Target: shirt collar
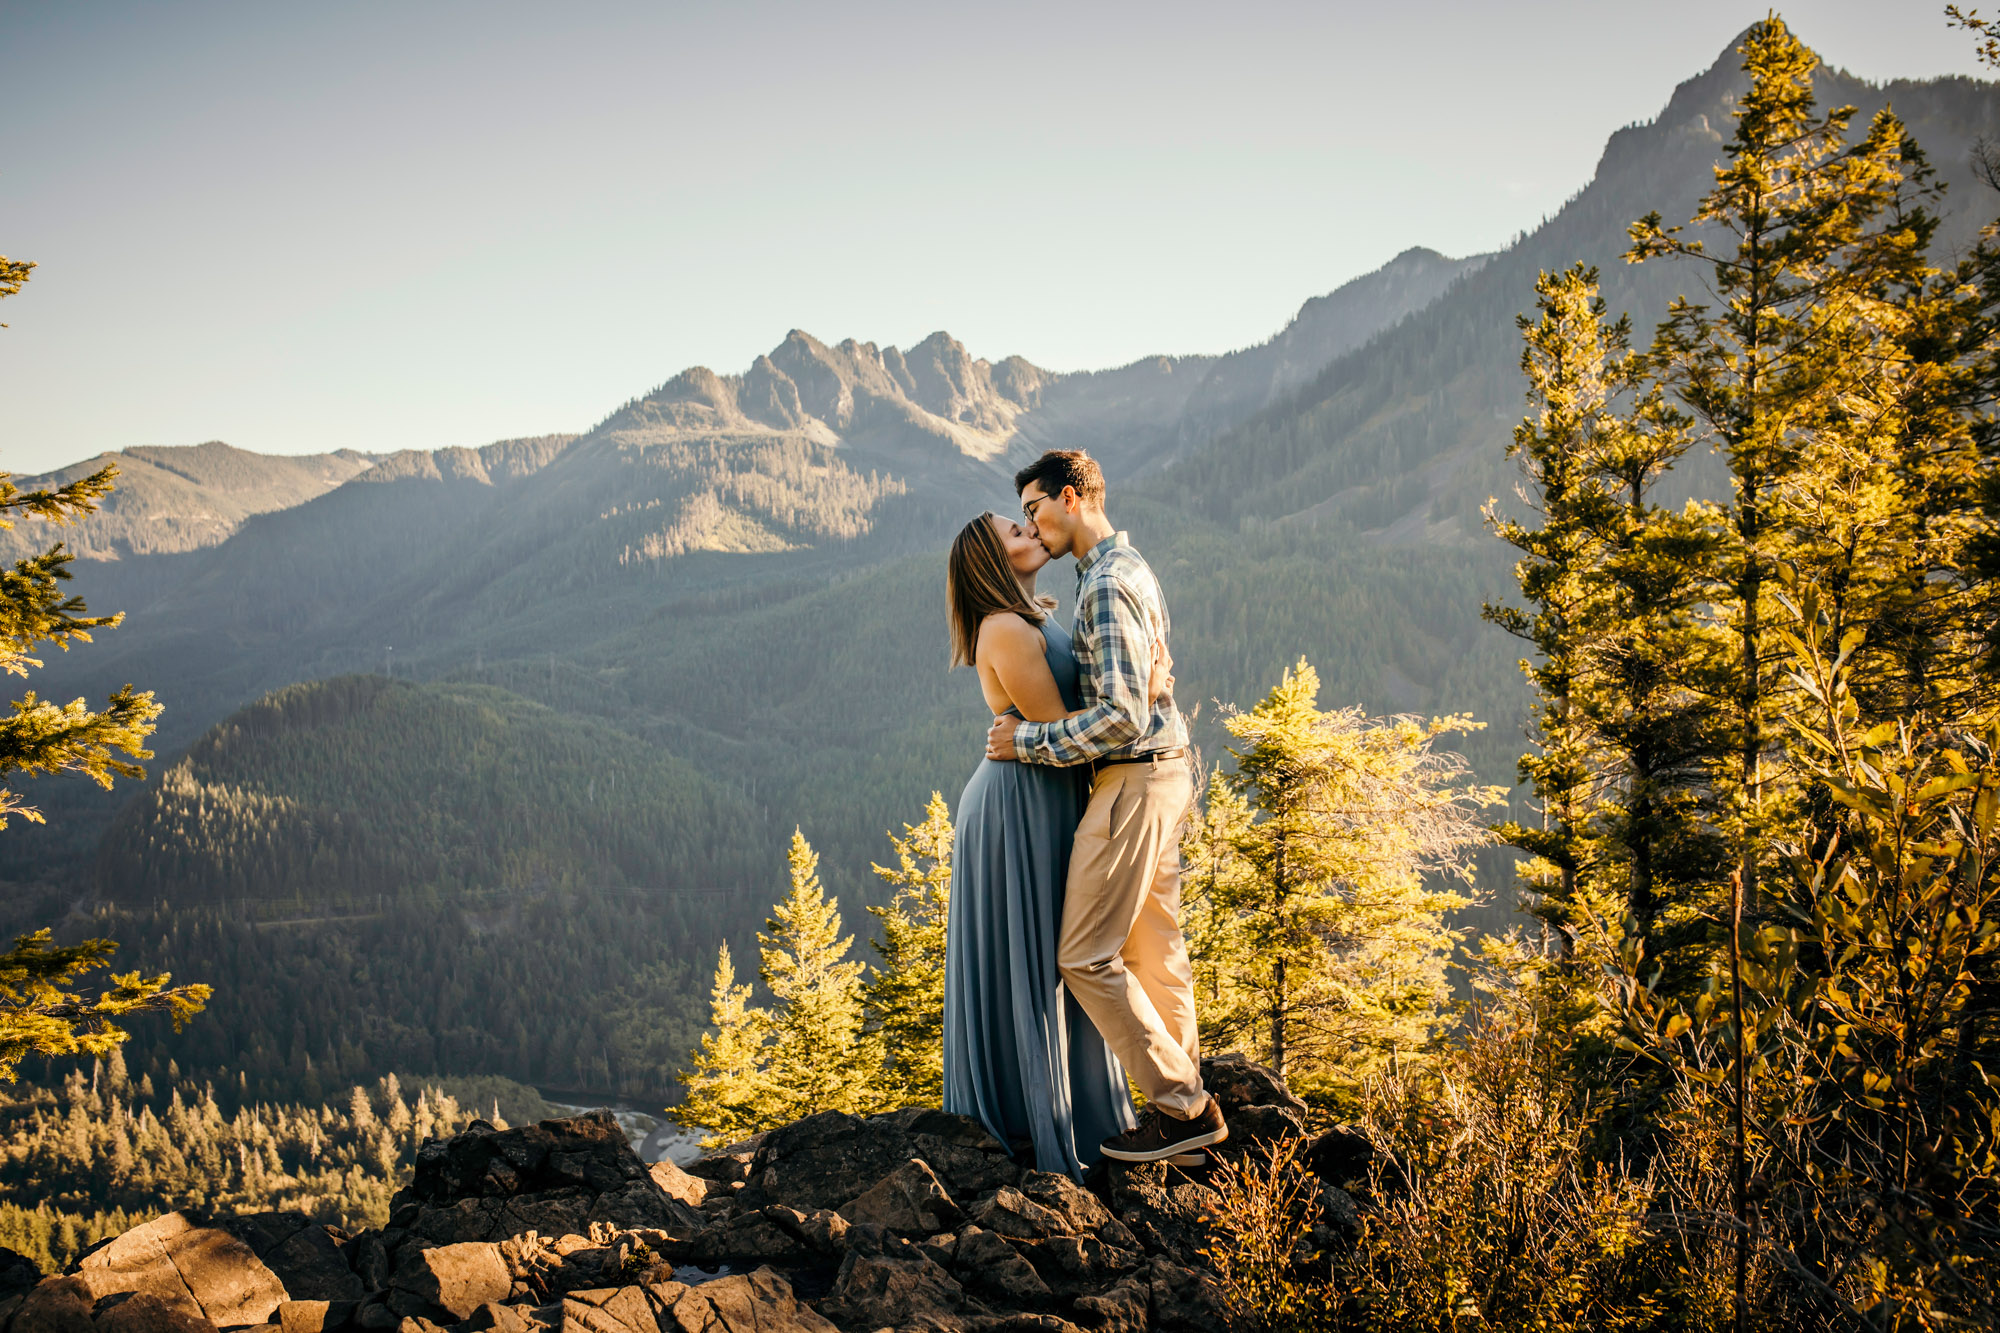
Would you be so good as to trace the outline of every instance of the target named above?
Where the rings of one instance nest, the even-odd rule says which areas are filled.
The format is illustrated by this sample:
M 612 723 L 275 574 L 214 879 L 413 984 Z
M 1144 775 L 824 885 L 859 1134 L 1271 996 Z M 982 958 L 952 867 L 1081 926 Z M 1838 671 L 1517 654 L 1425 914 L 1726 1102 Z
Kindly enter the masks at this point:
M 1077 562 L 1077 570 L 1079 578 L 1094 564 L 1113 549 L 1130 545 L 1127 533 L 1121 530 L 1115 532 L 1092 547 Z

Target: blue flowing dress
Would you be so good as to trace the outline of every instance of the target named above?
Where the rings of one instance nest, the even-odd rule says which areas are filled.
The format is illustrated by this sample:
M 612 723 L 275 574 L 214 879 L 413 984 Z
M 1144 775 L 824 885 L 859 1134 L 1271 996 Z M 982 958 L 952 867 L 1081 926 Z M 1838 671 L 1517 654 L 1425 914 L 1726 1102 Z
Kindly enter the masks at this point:
M 957 807 L 945 970 L 943 1108 L 975 1118 L 1010 1147 L 1031 1143 L 1037 1168 L 1078 1177 L 1099 1159 L 1098 1143 L 1135 1124 L 1124 1071 L 1080 1006 L 1067 993 L 1056 964 L 1057 941 L 1073 839 L 1089 796 L 1086 770 L 983 760 L 965 788 Z M 1046 658 L 1067 710 L 1079 708 L 1078 669 L 1068 633 L 1045 622 Z

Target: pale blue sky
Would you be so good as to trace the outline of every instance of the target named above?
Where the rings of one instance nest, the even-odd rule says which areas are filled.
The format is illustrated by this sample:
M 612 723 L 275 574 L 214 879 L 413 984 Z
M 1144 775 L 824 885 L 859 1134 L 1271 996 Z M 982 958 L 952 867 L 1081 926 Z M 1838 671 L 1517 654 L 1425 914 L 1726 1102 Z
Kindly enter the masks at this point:
M 1220 352 L 1268 337 L 1302 302 L 1416 244 L 1458 255 L 1502 246 L 1586 183 L 1610 131 L 1657 114 L 1676 83 L 1702 69 L 1764 6 L 1692 0 L 1671 7 L 1586 3 L 1050 4 L 31 4 L 13 0 L 0 56 L 0 252 L 42 265 L 0 316 L 0 468 L 33 473 L 111 447 L 217 439 L 265 452 L 432 447 L 586 427 L 689 363 L 736 372 L 794 328 L 905 346 L 942 327 L 990 359 L 1017 353 L 1051 369 L 1103 368 L 1156 352 Z M 1870 78 L 1976 72 L 1970 44 L 1933 6 L 1824 1 L 1781 10 L 1828 61 Z

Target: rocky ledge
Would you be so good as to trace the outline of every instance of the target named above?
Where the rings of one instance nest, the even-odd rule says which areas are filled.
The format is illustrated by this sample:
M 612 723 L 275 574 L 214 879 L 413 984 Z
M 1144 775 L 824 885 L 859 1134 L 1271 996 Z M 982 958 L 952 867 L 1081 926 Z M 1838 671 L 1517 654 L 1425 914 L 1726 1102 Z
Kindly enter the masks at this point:
M 412 1184 L 395 1198 L 389 1227 L 352 1236 L 292 1212 L 223 1217 L 175 1212 L 96 1247 L 59 1277 L 0 1260 L 0 1333 L 399 1330 L 549 1330 L 570 1333 L 872 1333 L 883 1330 L 1203 1331 L 1219 1328 L 1222 1315 L 1201 1254 L 1219 1197 L 1209 1181 L 1216 1162 L 1190 1167 L 1105 1165 L 1084 1189 L 1065 1176 L 1023 1169 L 971 1119 L 917 1109 L 866 1118 L 825 1112 L 678 1167 L 642 1164 L 613 1120 L 602 1113 L 501 1131 L 483 1122 L 420 1149 Z M 1204 1072 L 1233 1129 L 1220 1160 L 1305 1132 L 1304 1108 L 1272 1073 L 1233 1056 L 1204 1062 Z M 1332 1227 L 1352 1226 L 1355 1206 L 1343 1188 L 1366 1169 L 1366 1145 L 1334 1129 L 1307 1146 Z

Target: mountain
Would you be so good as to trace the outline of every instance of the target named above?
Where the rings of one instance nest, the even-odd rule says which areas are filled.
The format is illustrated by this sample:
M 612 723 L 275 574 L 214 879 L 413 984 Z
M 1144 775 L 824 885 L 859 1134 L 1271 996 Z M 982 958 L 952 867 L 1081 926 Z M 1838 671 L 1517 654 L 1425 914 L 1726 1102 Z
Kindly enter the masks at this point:
M 715 801 L 702 853 L 734 865 L 741 896 L 696 922 L 645 934 L 645 955 L 694 969 L 717 933 L 747 947 L 750 922 L 782 891 L 782 840 L 802 827 L 856 930 L 889 829 L 916 819 L 932 789 L 954 796 L 976 762 L 983 709 L 971 676 L 945 670 L 941 556 L 952 530 L 985 507 L 1012 508 L 1011 467 L 1044 446 L 1088 447 L 1106 463 L 1113 515 L 1154 562 L 1175 612 L 1177 671 L 1200 745 L 1219 754 L 1218 704 L 1254 702 L 1303 654 L 1320 670 L 1324 697 L 1381 712 L 1471 712 L 1490 725 L 1463 746 L 1484 780 L 1512 780 L 1524 705 L 1516 643 L 1481 621 L 1481 604 L 1513 595 L 1510 551 L 1484 535 L 1479 506 L 1514 487 L 1504 446 L 1523 409 L 1515 315 L 1532 306 L 1535 275 L 1583 260 L 1602 266 L 1607 299 L 1644 333 L 1694 276 L 1665 264 L 1623 265 L 1624 226 L 1652 209 L 1683 218 L 1709 182 L 1740 75 L 1731 53 L 1679 88 L 1657 121 L 1613 133 L 1592 181 L 1547 223 L 1498 255 L 1459 261 L 1418 250 L 1306 306 L 1273 340 L 1227 357 L 1159 357 L 1096 373 L 1050 373 L 1017 358 L 984 361 L 942 333 L 906 350 L 794 333 L 739 375 L 690 368 L 622 406 L 584 435 L 386 457 L 306 502 L 245 517 L 228 539 L 195 550 L 79 563 L 77 587 L 98 608 L 131 612 L 124 627 L 55 662 L 37 685 L 59 699 L 138 681 L 165 700 L 158 778 L 105 796 L 78 782 L 34 786 L 50 825 L 9 828 L 0 866 L 26 919 L 73 902 L 104 904 L 89 930 L 142 942 L 145 962 L 197 977 L 192 958 L 274 1006 L 293 977 L 310 977 L 352 1010 L 356 1067 L 550 1078 L 566 1047 L 516 1066 L 478 1040 L 474 1008 L 454 1008 L 454 1044 L 423 1055 L 418 999 L 371 999 L 340 970 L 409 938 L 463 942 L 512 863 L 447 848 L 491 835 L 477 792 L 507 790 L 503 772 L 456 752 L 449 727 L 365 713 L 295 767 L 282 748 L 226 777 L 238 709 L 291 711 L 294 685 L 363 673 L 423 692 L 421 716 L 443 718 L 482 688 L 505 717 L 576 720 L 659 753 L 661 802 Z M 1822 100 L 1897 105 L 1953 190 L 1941 244 L 1962 247 L 1995 208 L 1968 168 L 1972 143 L 2000 118 L 1996 85 L 1961 79 L 1873 86 L 1827 70 Z M 540 931 L 617 919 L 614 902 L 560 886 L 631 882 L 603 828 L 551 841 L 569 870 L 528 895 Z M 685 1002 L 665 981 L 640 1000 L 618 987 L 636 964 L 624 955 L 560 968 L 566 1003 L 590 1010 Z M 279 905 L 365 896 L 371 886 L 400 916 L 266 931 L 256 923 Z M 594 1028 L 569 1086 L 647 1086 L 642 1062 Z M 202 784 L 316 811 L 234 834 Z M 320 1038 L 262 1027 L 262 1076 L 281 1081 Z M 145 864 L 196 826 L 220 840 L 156 884 Z M 643 880 L 675 892 L 707 873 L 670 856 Z M 1506 919 L 1509 878 L 1496 860 L 1484 921 Z M 549 778 L 551 802 L 573 810 L 578 782 L 582 769 Z M 320 831 L 329 810 L 372 831 L 340 843 Z M 1066 594 L 1067 571 L 1052 569 L 1043 588 Z M 411 796 L 452 783 L 450 799 Z
M 1371 337 L 1435 302 L 1453 283 L 1485 266 L 1491 255 L 1452 259 L 1424 247 L 1411 247 L 1379 269 L 1348 282 L 1331 293 L 1310 299 L 1284 329 L 1265 343 L 1220 357 L 1204 378 L 1184 410 L 1177 434 L 1181 444 L 1199 443 L 1298 391 L 1338 358 L 1366 343 Z
M 101 455 L 50 473 L 14 479 L 23 492 L 54 488 L 114 464 L 121 472 L 114 491 L 103 503 L 98 513 L 63 531 L 63 538 L 75 555 L 86 560 L 112 560 L 177 553 L 215 546 L 234 534 L 249 516 L 298 506 L 363 473 L 375 462 L 369 455 L 349 450 L 306 456 L 265 456 L 214 441 L 194 446 L 141 446 Z M 48 534 L 31 523 L 0 533 L 0 559 L 14 560 L 41 550 Z
M 1744 78 L 1732 45 L 1710 70 L 1678 86 L 1659 118 L 1612 134 L 1590 183 L 1538 229 L 1465 276 L 1433 303 L 1365 345 L 1326 366 L 1289 401 L 1192 450 L 1150 493 L 1186 505 L 1223 526 L 1268 525 L 1337 529 L 1371 542 L 1414 548 L 1448 543 L 1482 547 L 1503 563 L 1505 550 L 1486 538 L 1479 509 L 1489 497 L 1511 495 L 1516 475 L 1503 450 L 1523 409 L 1515 315 L 1531 307 L 1536 275 L 1582 262 L 1599 267 L 1608 308 L 1633 315 L 1635 340 L 1643 344 L 1675 295 L 1705 300 L 1697 273 L 1660 260 L 1633 267 L 1622 260 L 1628 224 L 1655 208 L 1671 221 L 1687 218 L 1711 180 Z M 1821 108 L 1854 105 L 1857 131 L 1885 104 L 1902 116 L 1949 190 L 1933 255 L 1948 258 L 1967 249 L 2000 209 L 2000 201 L 1973 171 L 1973 148 L 2000 123 L 2000 91 L 1994 83 L 1959 77 L 1873 84 L 1822 66 L 1814 89 Z M 1697 459 L 1682 479 L 1699 487 L 1720 485 L 1720 473 Z

